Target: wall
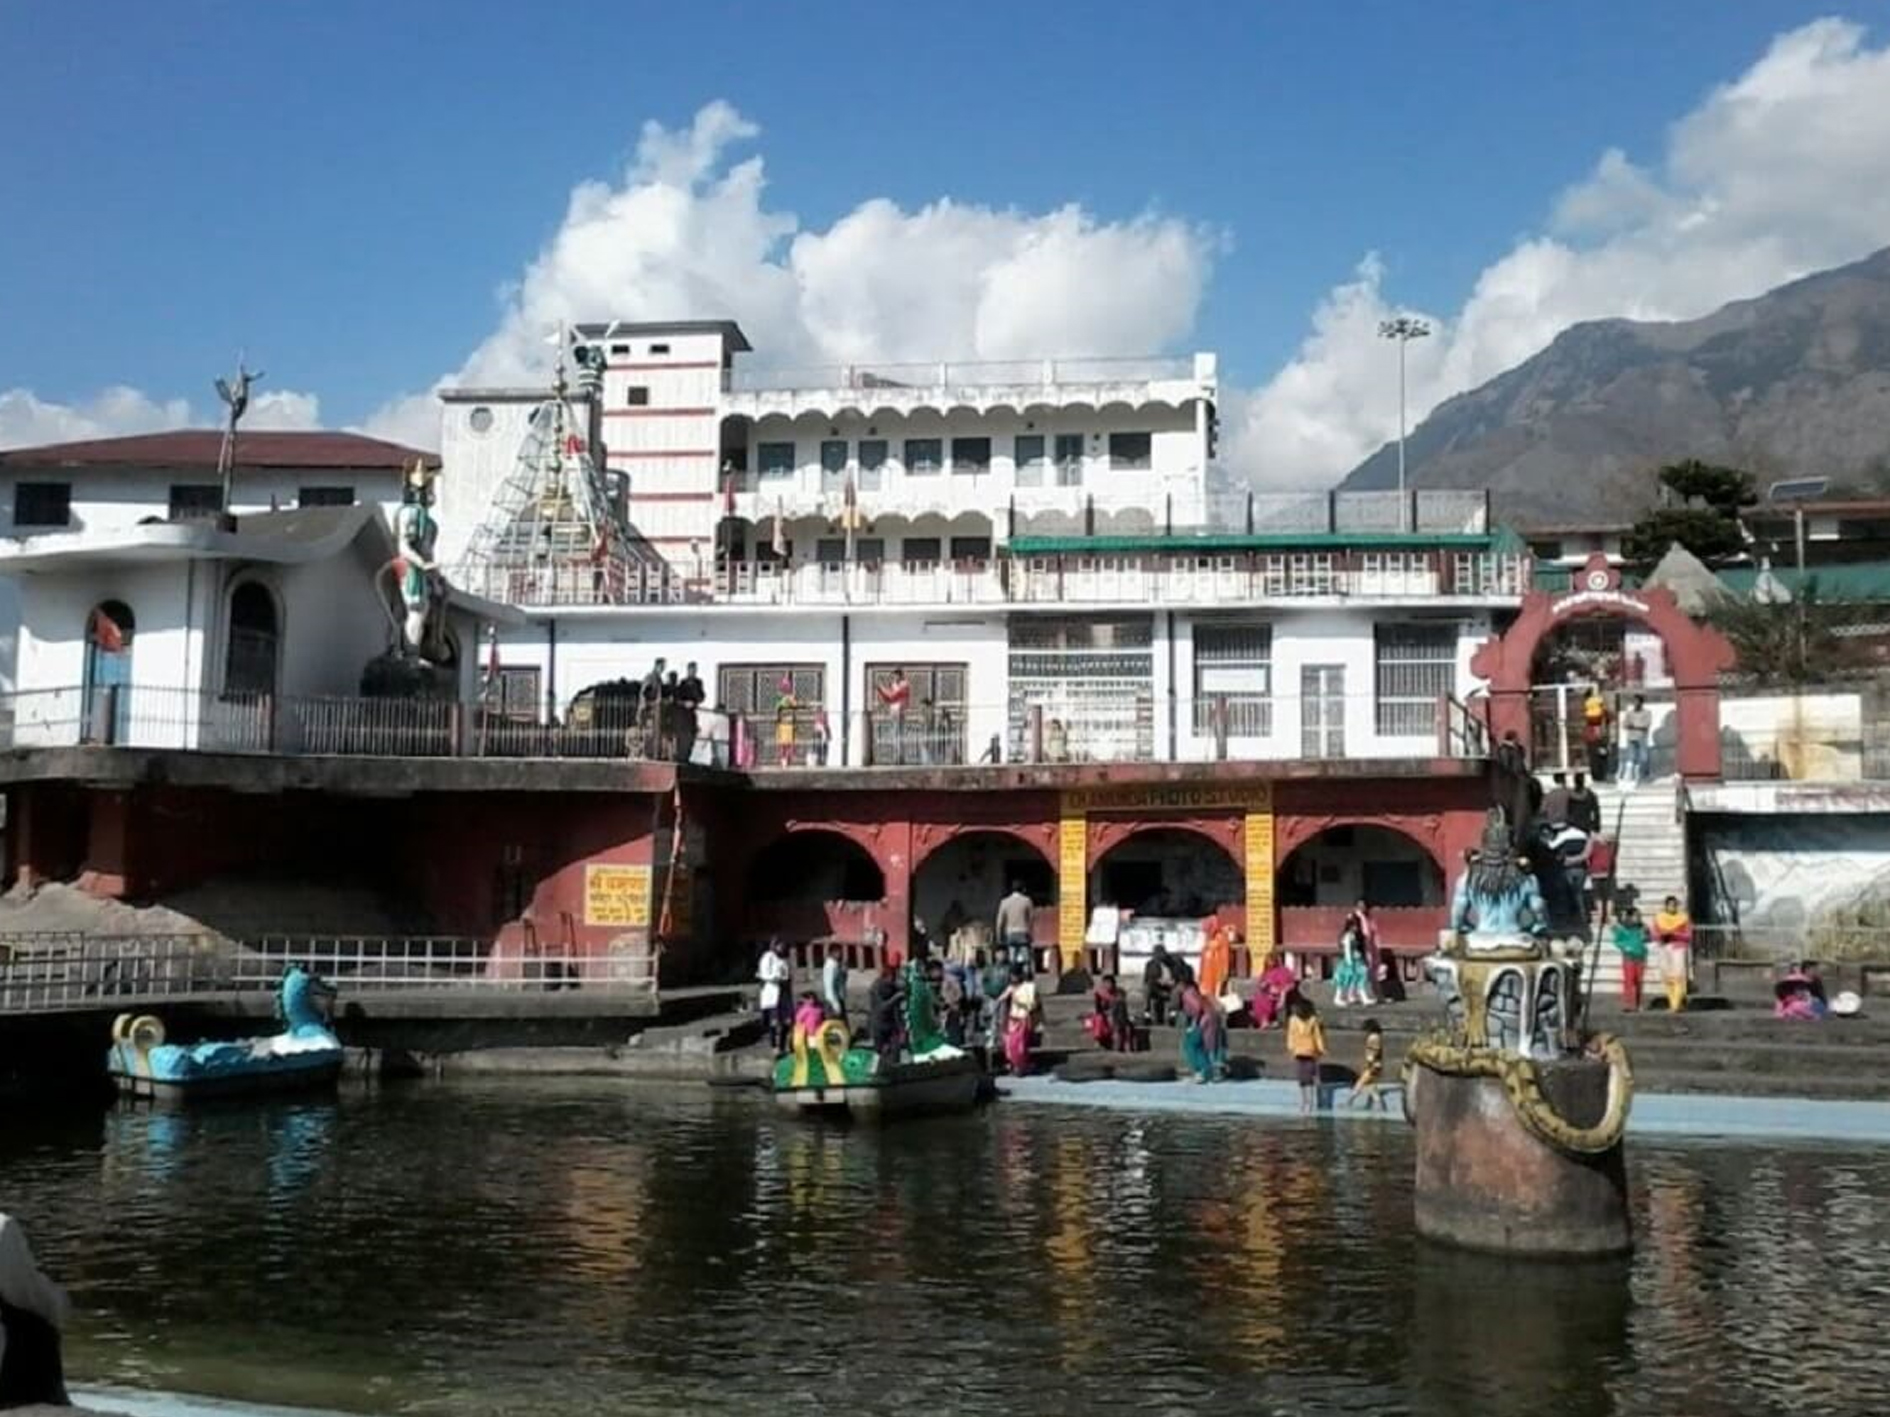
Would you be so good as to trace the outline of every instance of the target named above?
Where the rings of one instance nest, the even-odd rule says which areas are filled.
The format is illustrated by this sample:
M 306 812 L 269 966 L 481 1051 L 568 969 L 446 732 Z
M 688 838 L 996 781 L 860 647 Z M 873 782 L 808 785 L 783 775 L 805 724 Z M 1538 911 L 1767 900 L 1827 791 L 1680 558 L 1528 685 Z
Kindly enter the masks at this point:
M 724 343 L 721 333 L 668 333 L 652 331 L 603 342 L 607 358 L 602 426 L 607 467 L 627 479 L 629 522 L 656 553 L 679 564 L 688 559 L 692 542 L 712 554 L 715 526 L 722 513 L 720 468 L 723 460 L 720 409 Z M 629 404 L 630 388 L 647 389 L 646 404 Z
M 174 691 L 201 687 L 203 630 L 208 606 L 207 585 L 195 585 L 185 563 L 157 565 L 93 566 L 78 574 L 31 574 L 19 577 L 22 616 L 19 634 L 18 682 L 22 692 L 79 689 L 84 679 L 86 625 L 92 608 L 106 601 L 120 600 L 133 612 L 132 673 L 136 683 Z
M 548 393 L 541 391 L 480 391 L 470 399 L 456 396 L 443 399 L 441 414 L 442 469 L 435 485 L 435 513 L 439 525 L 435 557 L 450 570 L 462 559 L 467 545 L 515 465 L 533 413 Z M 492 420 L 483 433 L 473 428 L 474 412 L 483 408 Z
M 1890 838 L 1890 815 L 1770 813 L 1740 816 L 1696 813 L 1689 819 L 1694 875 L 1691 894 L 1702 922 L 1737 923 L 1749 933 L 1787 944 L 1795 940 L 1815 941 L 1819 933 L 1842 936 L 1848 926 L 1874 922 L 1867 934 L 1878 958 L 1890 952 Z
M 1444 882 L 1435 862 L 1422 845 L 1386 827 L 1365 825 L 1351 828 L 1352 840 L 1342 845 L 1324 834 L 1302 845 L 1282 863 L 1277 891 L 1282 908 L 1307 906 L 1351 908 L 1360 898 L 1381 906 L 1389 903 L 1382 891 L 1368 889 L 1368 865 L 1386 862 L 1414 868 L 1419 890 L 1418 899 L 1394 903 L 1433 906 L 1444 904 Z

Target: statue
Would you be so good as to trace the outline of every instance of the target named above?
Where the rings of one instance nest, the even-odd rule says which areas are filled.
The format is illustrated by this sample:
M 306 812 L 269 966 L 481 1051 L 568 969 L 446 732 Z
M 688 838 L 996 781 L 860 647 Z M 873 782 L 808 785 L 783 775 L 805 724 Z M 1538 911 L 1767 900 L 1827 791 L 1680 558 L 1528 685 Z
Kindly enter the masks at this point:
M 1551 952 L 1543 894 L 1524 860 L 1517 856 L 1503 808 L 1490 810 L 1480 844 L 1453 889 L 1448 928 L 1425 969 L 1444 1003 L 1445 1025 L 1415 1041 L 1404 1065 L 1405 1109 L 1418 1134 L 1415 1210 L 1419 1233 L 1475 1248 L 1550 1256 L 1620 1252 L 1631 1245 L 1621 1144 L 1632 1095 L 1632 1076 L 1625 1049 L 1611 1036 L 1582 1034 L 1578 964 Z
M 391 565 L 395 575 L 398 593 L 405 611 L 402 627 L 404 649 L 413 656 L 430 657 L 426 653 L 429 618 L 435 608 L 439 572 L 433 557 L 438 525 L 430 510 L 433 472 L 418 458 L 406 476 L 402 503 L 394 522 L 397 554 Z

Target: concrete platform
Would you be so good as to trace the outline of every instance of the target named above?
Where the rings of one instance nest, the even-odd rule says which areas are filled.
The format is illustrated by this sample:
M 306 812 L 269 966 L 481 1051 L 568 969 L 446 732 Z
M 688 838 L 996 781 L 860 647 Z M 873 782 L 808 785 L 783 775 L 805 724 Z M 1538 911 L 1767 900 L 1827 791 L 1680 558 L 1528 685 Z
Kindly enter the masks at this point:
M 70 1394 L 76 1406 L 60 1408 L 37 1406 L 14 1410 L 22 1417 L 350 1417 L 346 1414 L 313 1409 L 260 1406 L 189 1395 L 116 1389 L 74 1387 Z

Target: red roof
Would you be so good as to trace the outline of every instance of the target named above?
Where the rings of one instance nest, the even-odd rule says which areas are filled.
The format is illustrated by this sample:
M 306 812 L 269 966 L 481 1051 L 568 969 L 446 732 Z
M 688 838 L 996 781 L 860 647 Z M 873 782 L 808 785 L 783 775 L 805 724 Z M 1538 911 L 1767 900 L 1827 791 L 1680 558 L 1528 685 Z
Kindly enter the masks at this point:
M 0 450 L 0 468 L 39 467 L 216 468 L 223 434 L 217 429 L 191 429 Z M 342 431 L 239 431 L 236 464 L 239 468 L 350 469 L 402 469 L 418 458 L 437 467 L 438 455 L 369 436 Z

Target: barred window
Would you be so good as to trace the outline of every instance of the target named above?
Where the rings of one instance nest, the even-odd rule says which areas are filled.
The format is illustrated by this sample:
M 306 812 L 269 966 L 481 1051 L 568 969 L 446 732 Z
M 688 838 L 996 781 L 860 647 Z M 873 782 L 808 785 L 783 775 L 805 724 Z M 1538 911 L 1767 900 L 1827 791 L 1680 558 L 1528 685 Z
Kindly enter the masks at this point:
M 1381 736 L 1427 736 L 1435 732 L 1438 699 L 1454 688 L 1457 631 L 1454 625 L 1382 624 L 1375 626 L 1376 727 Z
M 1194 732 L 1204 735 L 1215 732 L 1215 715 L 1224 702 L 1230 737 L 1265 737 L 1271 733 L 1271 626 L 1263 623 L 1201 623 L 1194 627 Z

